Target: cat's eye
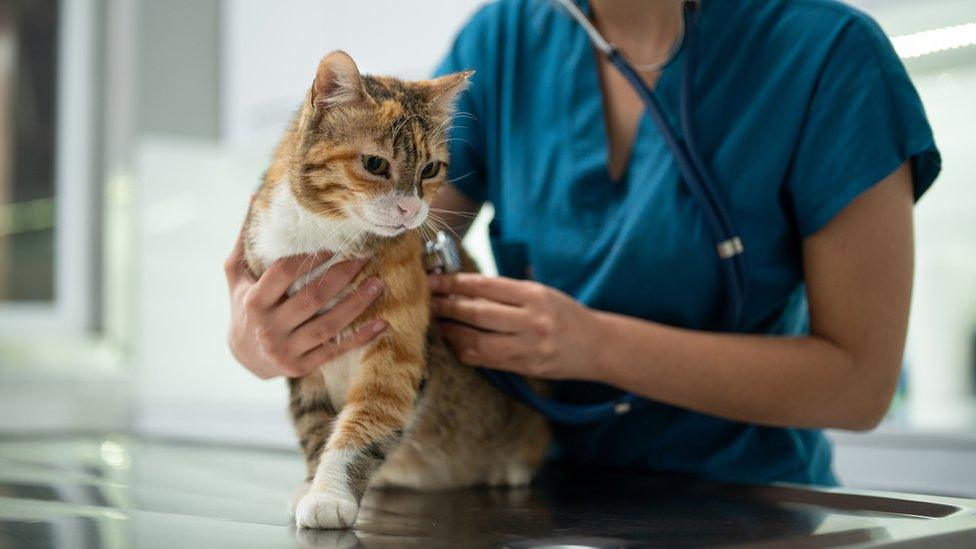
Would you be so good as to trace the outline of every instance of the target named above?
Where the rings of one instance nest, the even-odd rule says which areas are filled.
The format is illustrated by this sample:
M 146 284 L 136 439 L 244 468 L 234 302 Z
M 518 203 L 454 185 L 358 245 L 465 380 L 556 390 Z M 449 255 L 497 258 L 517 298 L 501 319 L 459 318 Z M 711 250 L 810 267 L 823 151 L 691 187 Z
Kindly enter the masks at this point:
M 421 172 L 421 179 L 429 179 L 435 177 L 440 171 L 441 165 L 441 161 L 433 161 L 426 164 L 423 168 Z
M 372 174 L 385 177 L 389 175 L 389 162 L 385 159 L 381 157 L 373 155 L 362 155 L 362 161 L 363 167 Z

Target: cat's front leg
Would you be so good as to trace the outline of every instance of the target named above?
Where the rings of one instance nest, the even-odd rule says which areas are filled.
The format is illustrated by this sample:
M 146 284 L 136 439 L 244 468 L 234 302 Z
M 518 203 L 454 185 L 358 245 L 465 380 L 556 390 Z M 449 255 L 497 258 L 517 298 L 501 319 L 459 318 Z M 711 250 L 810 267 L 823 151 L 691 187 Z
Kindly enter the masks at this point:
M 319 377 L 311 377 L 302 379 L 288 379 L 291 396 L 289 407 L 300 446 L 305 457 L 307 474 L 305 481 L 295 489 L 289 498 L 288 507 L 290 514 L 294 516 L 299 501 L 308 491 L 318 466 L 319 457 L 324 449 L 332 431 L 332 426 L 336 417 L 335 409 Z
M 402 338 L 390 334 L 380 338 L 366 351 L 360 368 L 349 387 L 347 401 L 336 420 L 333 431 L 321 455 L 309 491 L 298 503 L 296 510 L 296 523 L 299 527 L 316 528 L 343 528 L 351 526 L 357 516 L 360 502 L 370 479 L 389 453 L 400 441 L 412 413 L 425 366 L 422 340 L 404 343 Z

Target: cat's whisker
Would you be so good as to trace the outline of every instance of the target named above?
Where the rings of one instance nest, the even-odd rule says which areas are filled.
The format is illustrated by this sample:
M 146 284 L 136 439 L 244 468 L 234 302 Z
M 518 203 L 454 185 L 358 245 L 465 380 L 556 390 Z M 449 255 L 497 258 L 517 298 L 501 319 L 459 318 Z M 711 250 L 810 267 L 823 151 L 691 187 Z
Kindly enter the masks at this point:
M 458 121 L 453 118 L 446 120 L 442 122 L 434 129 L 433 133 L 435 134 L 442 133 L 447 130 L 457 128 L 455 127 L 460 127 L 460 123 L 456 125 L 453 123 Z
M 334 251 L 332 256 L 324 263 L 322 272 L 319 276 L 316 285 L 317 286 L 323 283 L 325 278 L 325 274 L 337 263 L 339 262 L 344 255 L 346 250 L 350 247 L 349 243 L 338 250 Z
M 435 142 L 439 146 L 444 144 L 448 142 L 447 139 L 457 139 L 455 138 L 445 137 L 445 135 L 449 135 L 448 132 L 455 129 L 457 126 L 452 126 L 432 134 L 430 138 L 429 138 L 431 142 Z
M 467 218 L 472 219 L 476 218 L 478 215 L 477 213 L 473 213 L 454 210 L 445 209 L 441 208 L 430 208 L 430 212 L 431 211 L 444 214 L 449 214 Z
M 445 134 L 451 130 L 455 129 L 455 126 L 452 126 L 438 130 L 436 130 L 430 135 L 429 140 L 434 141 L 441 142 Z
M 434 214 L 429 214 L 428 219 L 448 230 L 452 233 L 459 242 L 464 239 L 457 233 L 458 232 L 445 221 Z
M 391 140 L 395 144 L 397 142 L 397 138 L 399 133 L 408 122 L 414 118 L 418 118 L 420 116 L 419 113 L 414 113 L 407 117 L 398 125 L 396 129 L 392 134 L 393 136 Z
M 455 113 L 447 118 L 439 124 L 432 133 L 430 139 L 433 141 L 441 138 L 446 133 L 460 126 L 450 125 L 456 118 L 466 118 L 477 121 L 477 118 L 468 113 Z
M 299 270 L 300 271 L 309 260 L 317 254 L 324 250 L 328 241 L 334 236 L 345 230 L 352 221 L 351 219 L 345 219 L 332 229 L 328 235 L 322 239 L 322 243 L 316 247 L 315 251 L 307 256 Z M 336 251 L 329 251 L 333 254 L 323 265 L 323 270 L 314 286 L 318 287 L 323 282 L 325 273 L 335 264 L 345 251 L 341 249 Z M 306 284 L 305 289 L 310 292 L 310 284 Z M 309 273 L 312 271 L 310 267 Z
M 425 230 L 428 235 L 428 239 L 432 240 L 436 239 L 439 227 L 436 223 L 437 222 L 435 214 L 429 214 L 425 220 L 423 226 Z
M 432 240 L 436 238 L 436 229 L 429 224 L 430 219 L 428 218 L 421 226 L 424 231 L 426 235 L 425 240 Z
M 434 134 L 442 133 L 448 129 L 452 129 L 459 126 L 451 124 L 454 120 L 453 118 L 449 118 L 439 124 L 435 130 Z
M 436 230 L 429 225 L 426 220 L 420 227 L 423 240 L 425 242 L 431 241 L 436 239 Z
M 449 229 L 460 241 L 460 237 L 454 228 L 452 223 L 447 222 L 446 220 L 437 216 L 428 217 L 431 221 L 431 225 L 435 228 L 435 232 L 442 227 Z
M 446 184 L 452 184 L 463 179 L 472 175 L 475 173 L 475 169 L 470 171 L 462 175 L 455 178 L 449 179 L 444 182 Z
M 456 112 L 445 118 L 445 120 L 440 123 L 438 127 L 442 127 L 447 124 L 459 118 L 466 118 L 474 120 L 477 119 L 469 113 Z
M 463 239 L 453 228 L 446 224 L 442 222 L 441 223 L 444 229 L 445 229 L 454 237 L 457 242 L 459 242 L 463 241 Z
M 465 111 L 456 111 L 447 119 L 449 120 L 460 117 L 461 118 L 467 118 L 474 121 L 478 121 L 477 116 L 469 112 Z
M 463 138 L 457 137 L 453 137 L 451 138 L 445 139 L 437 143 L 437 146 L 440 146 L 451 143 L 456 141 L 461 142 L 467 145 L 473 149 L 477 150 L 472 143 L 467 140 Z
M 364 238 L 360 241 L 360 245 L 356 252 L 355 257 L 361 257 L 364 249 L 366 249 L 368 243 L 371 237 L 376 236 L 371 233 L 367 233 Z

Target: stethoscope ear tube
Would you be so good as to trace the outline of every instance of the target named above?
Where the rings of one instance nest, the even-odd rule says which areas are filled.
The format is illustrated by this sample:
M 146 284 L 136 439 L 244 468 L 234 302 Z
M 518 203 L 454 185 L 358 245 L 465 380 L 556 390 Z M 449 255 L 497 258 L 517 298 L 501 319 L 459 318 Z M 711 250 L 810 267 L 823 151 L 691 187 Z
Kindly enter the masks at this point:
M 696 168 L 706 192 L 712 195 L 712 206 L 723 227 L 721 239 L 715 245 L 720 260 L 730 260 L 736 271 L 736 285 L 728 290 L 730 303 L 727 308 L 722 328 L 731 332 L 738 326 L 748 289 L 745 259 L 742 255 L 745 249 L 744 245 L 730 213 L 719 193 L 715 180 L 700 154 L 695 142 L 691 112 L 691 100 L 694 96 L 693 78 L 694 72 L 693 67 L 697 66 L 698 43 L 697 26 L 701 11 L 700 0 L 686 0 L 686 7 L 690 14 L 687 32 L 690 36 L 686 43 L 685 70 L 683 70 L 682 85 L 679 111 L 686 151 L 692 163 Z M 734 291 L 738 291 L 738 296 L 732 295 Z
M 571 0 L 556 0 L 560 5 L 584 30 L 593 46 L 605 55 L 609 55 L 614 48 L 602 35 L 595 27 L 575 3 Z
M 662 136 L 672 153 L 673 159 L 686 187 L 699 204 L 713 240 L 718 260 L 726 282 L 727 302 L 719 328 L 732 331 L 738 323 L 743 306 L 745 287 L 743 252 L 744 246 L 731 221 L 731 216 L 723 206 L 716 189 L 710 184 L 702 162 L 678 138 L 664 116 L 657 99 L 636 72 L 614 49 L 607 58 L 632 85 L 645 104 L 649 114 L 661 131 Z M 687 104 L 687 87 L 682 94 L 682 103 Z M 687 121 L 689 117 L 685 115 L 683 119 Z
M 656 97 L 634 69 L 614 46 L 605 39 L 571 0 L 556 0 L 585 30 L 591 42 L 628 81 L 639 95 L 669 148 L 682 180 L 699 205 L 712 239 L 726 289 L 726 304 L 719 327 L 727 331 L 735 330 L 738 325 L 744 304 L 746 288 L 746 265 L 743 257 L 744 245 L 708 171 L 694 144 L 690 110 L 691 74 L 696 54 L 696 32 L 699 4 L 693 0 L 686 3 L 686 8 L 693 10 L 686 32 L 686 57 L 681 97 L 680 114 L 684 140 L 680 140 L 666 119 Z M 507 395 L 535 409 L 555 423 L 577 425 L 590 423 L 621 415 L 648 405 L 648 401 L 629 392 L 614 400 L 598 404 L 570 405 L 543 398 L 533 391 L 523 377 L 507 372 L 484 369 L 483 373 L 495 387 Z

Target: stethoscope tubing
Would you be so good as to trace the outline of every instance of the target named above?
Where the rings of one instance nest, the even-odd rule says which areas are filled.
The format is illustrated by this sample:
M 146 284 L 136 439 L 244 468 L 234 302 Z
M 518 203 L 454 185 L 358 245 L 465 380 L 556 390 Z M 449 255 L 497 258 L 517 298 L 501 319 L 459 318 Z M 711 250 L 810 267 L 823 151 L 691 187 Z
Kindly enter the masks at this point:
M 661 135 L 672 152 L 673 159 L 687 189 L 702 207 L 701 211 L 713 240 L 717 245 L 738 237 L 731 218 L 713 186 L 708 182 L 706 168 L 698 155 L 690 150 L 688 138 L 690 127 L 685 129 L 685 143 L 681 142 L 666 119 L 658 100 L 637 73 L 615 48 L 608 56 L 608 60 L 629 81 L 644 103 L 650 116 L 661 130 Z M 728 330 L 734 329 L 740 317 L 744 299 L 744 269 L 742 253 L 738 253 L 730 257 L 718 259 L 726 282 L 727 302 L 719 327 Z M 681 98 L 684 126 L 690 126 L 690 116 L 687 107 L 687 89 L 684 89 Z M 693 24 L 689 30 L 689 34 L 695 30 Z
M 687 14 L 685 64 L 680 98 L 679 115 L 683 137 L 683 141 L 670 125 L 656 97 L 634 68 L 614 46 L 604 38 L 572 0 L 557 0 L 586 32 L 591 42 L 628 81 L 638 94 L 669 148 L 684 185 L 700 206 L 705 223 L 715 246 L 726 291 L 725 307 L 718 328 L 728 331 L 735 330 L 740 320 L 745 300 L 747 274 L 742 242 L 731 215 L 720 195 L 709 171 L 695 144 L 691 112 L 692 72 L 697 56 L 697 24 L 700 6 L 695 0 L 688 2 L 693 13 Z M 614 400 L 598 404 L 576 405 L 562 403 L 544 398 L 534 392 L 523 377 L 507 372 L 485 369 L 483 373 L 499 390 L 535 409 L 555 423 L 577 425 L 590 423 L 621 415 L 648 405 L 649 401 L 630 392 Z
M 694 72 L 691 67 L 697 67 L 698 37 L 694 36 L 686 41 L 685 68 L 683 72 L 681 97 L 679 106 L 682 133 L 686 144 L 685 148 L 692 162 L 697 168 L 706 190 L 712 197 L 712 206 L 723 226 L 724 232 L 722 242 L 727 242 L 731 239 L 739 239 L 739 245 L 742 246 L 740 234 L 736 227 L 731 214 L 720 196 L 714 177 L 699 153 L 699 149 L 696 144 L 691 113 L 691 100 L 694 96 L 693 76 Z M 727 307 L 722 327 L 729 331 L 734 330 L 740 320 L 748 287 L 746 274 L 747 270 L 742 250 L 728 258 L 722 258 L 723 261 L 731 261 L 736 271 L 736 284 L 729 287 L 729 292 L 739 292 L 737 296 L 730 295 L 727 300 L 731 302 Z M 701 8 L 699 0 L 691 0 L 690 28 L 686 32 L 693 34 L 697 32 L 697 26 Z M 733 306 L 735 311 L 729 311 Z

